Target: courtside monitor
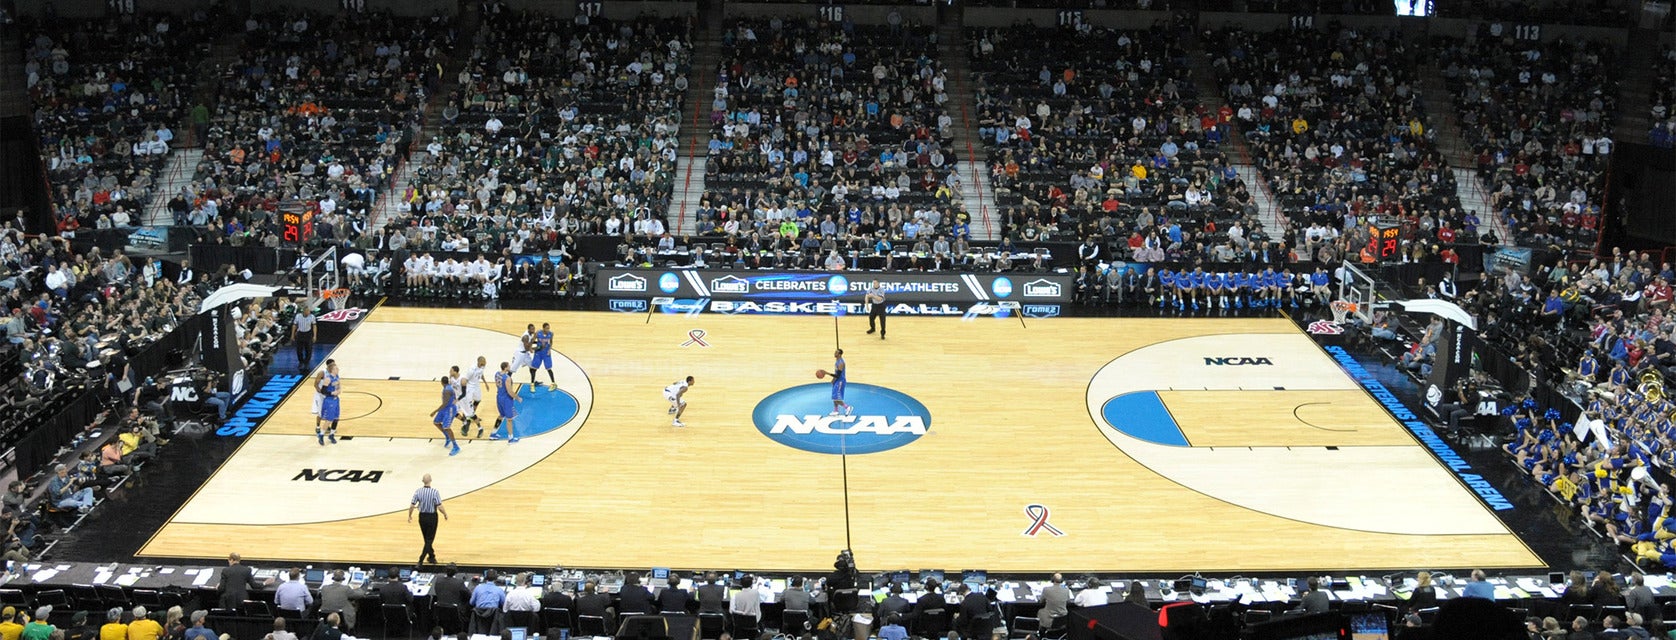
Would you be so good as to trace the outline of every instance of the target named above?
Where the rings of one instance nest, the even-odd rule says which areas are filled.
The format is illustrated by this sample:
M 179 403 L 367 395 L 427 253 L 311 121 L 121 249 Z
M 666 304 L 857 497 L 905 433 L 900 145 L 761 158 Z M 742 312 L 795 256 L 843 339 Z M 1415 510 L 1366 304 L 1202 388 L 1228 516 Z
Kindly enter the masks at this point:
M 535 574 L 531 576 L 531 585 L 535 587 L 544 587 L 547 581 L 547 576 L 544 574 Z
M 510 636 L 510 640 L 526 640 L 527 636 L 527 627 L 509 627 L 507 630 Z
M 969 569 L 962 571 L 962 583 L 976 587 L 980 587 L 988 583 L 987 571 L 983 570 L 973 570 Z
M 1390 621 L 1384 612 L 1363 612 L 1352 615 L 1350 624 L 1351 640 L 1390 640 Z
M 923 569 L 919 571 L 919 578 L 921 582 L 928 580 L 936 580 L 939 584 L 945 581 L 945 572 L 942 570 Z
M 305 583 L 317 584 L 323 582 L 325 577 L 325 572 L 321 569 L 308 569 L 305 573 Z
M 906 585 L 911 582 L 912 574 L 911 570 L 899 570 L 890 573 L 887 579 L 891 584 Z

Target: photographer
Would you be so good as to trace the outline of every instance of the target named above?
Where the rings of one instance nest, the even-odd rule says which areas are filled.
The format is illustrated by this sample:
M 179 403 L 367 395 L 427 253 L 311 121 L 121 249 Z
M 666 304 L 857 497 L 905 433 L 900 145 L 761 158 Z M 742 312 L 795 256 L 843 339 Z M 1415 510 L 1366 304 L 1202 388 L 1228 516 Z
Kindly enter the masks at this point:
M 75 509 L 85 513 L 91 509 L 95 501 L 92 488 L 82 488 L 76 480 L 69 476 L 69 467 L 63 464 L 58 464 L 54 469 L 55 475 L 48 485 L 48 496 L 54 505 L 62 509 Z

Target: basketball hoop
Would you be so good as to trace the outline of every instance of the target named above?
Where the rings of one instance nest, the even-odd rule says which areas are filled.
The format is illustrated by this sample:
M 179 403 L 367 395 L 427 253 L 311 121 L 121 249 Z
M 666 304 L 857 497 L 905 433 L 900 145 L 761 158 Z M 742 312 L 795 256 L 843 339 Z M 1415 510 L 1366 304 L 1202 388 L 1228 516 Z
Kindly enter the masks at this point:
M 1341 324 L 1344 323 L 1348 315 L 1359 310 L 1359 305 L 1353 302 L 1341 299 L 1332 301 L 1330 305 L 1334 317 L 1334 321 Z
M 321 296 L 323 300 L 330 300 L 346 298 L 350 295 L 350 290 L 346 288 L 339 288 L 335 289 L 326 289 L 321 292 Z

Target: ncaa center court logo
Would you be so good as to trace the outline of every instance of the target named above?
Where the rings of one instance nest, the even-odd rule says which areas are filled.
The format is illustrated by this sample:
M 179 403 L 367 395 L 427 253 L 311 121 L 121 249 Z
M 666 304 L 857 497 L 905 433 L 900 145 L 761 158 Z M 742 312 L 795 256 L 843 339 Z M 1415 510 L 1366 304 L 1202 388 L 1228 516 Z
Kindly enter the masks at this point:
M 769 439 L 799 450 L 828 454 L 864 454 L 881 452 L 908 445 L 927 433 L 931 424 L 931 417 L 926 407 L 914 398 L 892 389 L 866 384 L 848 384 L 846 399 L 854 408 L 853 415 L 829 415 L 832 405 L 830 383 L 816 383 L 794 387 L 777 392 L 760 401 L 751 415 L 756 428 Z
M 835 275 L 828 279 L 827 286 L 828 292 L 832 295 L 839 296 L 847 294 L 849 289 L 849 283 L 846 277 L 839 275 Z

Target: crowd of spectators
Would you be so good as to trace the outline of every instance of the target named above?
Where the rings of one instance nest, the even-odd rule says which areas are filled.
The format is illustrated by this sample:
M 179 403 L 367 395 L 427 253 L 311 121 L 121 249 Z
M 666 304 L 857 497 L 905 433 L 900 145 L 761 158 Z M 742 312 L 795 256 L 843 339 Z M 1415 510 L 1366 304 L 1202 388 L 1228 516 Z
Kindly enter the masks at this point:
M 1504 449 L 1529 476 L 1574 510 L 1574 518 L 1652 569 L 1676 568 L 1676 521 L 1668 520 L 1672 494 L 1664 481 L 1676 464 L 1676 407 L 1669 398 L 1676 389 L 1676 318 L 1671 308 L 1676 268 L 1647 254 L 1614 250 L 1611 256 L 1582 263 L 1557 262 L 1537 267 L 1529 276 L 1509 268 L 1468 284 L 1436 283 L 1417 295 L 1451 299 L 1474 316 L 1485 344 L 1503 356 L 1531 375 L 1530 384 L 1557 390 L 1560 395 L 1520 392 L 1503 397 L 1501 414 L 1512 427 Z M 1452 429 L 1481 401 L 1498 394 L 1494 384 L 1469 383 L 1448 392 L 1446 418 Z M 1425 377 L 1442 322 L 1435 322 L 1413 341 L 1401 364 Z M 1393 325 L 1380 318 L 1371 332 L 1378 339 L 1401 340 Z
M 78 254 L 63 237 L 27 237 L 10 224 L 0 230 L 0 313 L 4 313 L 4 344 L 0 346 L 0 366 L 6 370 L 6 383 L 0 391 L 0 440 L 10 446 L 84 393 L 97 393 L 103 410 L 83 433 L 101 433 L 109 442 L 92 443 L 46 478 L 40 512 L 32 496 L 39 486 L 14 485 L 0 509 L 0 527 L 9 528 L 4 550 L 28 555 L 45 542 L 36 535 L 50 526 L 61 526 L 93 506 L 97 493 L 155 455 L 176 415 L 165 383 L 142 378 L 130 368 L 130 357 L 151 345 L 197 312 L 199 301 L 223 280 L 167 267 L 158 259 L 139 259 L 94 248 Z M 249 367 L 259 373 L 261 361 L 281 340 L 272 315 L 251 311 L 242 314 L 238 337 Z M 227 397 L 206 387 L 206 407 L 225 414 Z
M 696 215 L 699 235 L 726 240 L 729 254 L 790 256 L 795 264 L 812 266 L 837 252 L 864 251 L 890 254 L 894 245 L 910 246 L 940 242 L 950 248 L 970 241 L 970 219 L 962 204 L 947 74 L 938 58 L 935 31 L 919 25 L 864 26 L 847 23 L 835 25 L 776 19 L 736 21 L 722 36 L 724 51 L 710 103 L 706 192 Z
M 369 210 L 408 152 L 428 94 L 436 87 L 439 66 L 454 37 L 452 21 L 440 17 L 406 18 L 379 13 L 345 13 L 333 16 L 290 13 L 252 16 L 244 23 L 244 45 L 237 61 L 213 71 L 219 79 L 218 102 L 206 125 L 205 151 L 193 184 L 172 195 L 169 207 L 177 224 L 199 227 L 212 239 L 235 244 L 278 246 L 273 220 L 279 211 L 316 211 L 316 235 L 327 240 L 352 238 L 367 231 Z
M 1437 148 L 1422 104 L 1417 73 L 1424 60 L 1400 33 L 1332 25 L 1322 30 L 1284 30 L 1258 34 L 1234 28 L 1204 34 L 1229 109 L 1251 151 L 1255 166 L 1272 193 L 1286 229 L 1283 243 L 1300 259 L 1330 262 L 1373 258 L 1356 254 L 1368 243 L 1367 222 L 1376 216 L 1401 224 L 1404 259 L 1418 262 L 1442 260 L 1450 243 L 1475 239 L 1481 234 L 1479 213 L 1462 208 L 1447 160 Z
M 1656 64 L 1655 77 L 1651 90 L 1649 115 L 1652 121 L 1648 138 L 1650 144 L 1662 148 L 1669 149 L 1676 145 L 1676 47 L 1662 47 Z
M 396 218 L 356 245 L 366 249 L 411 249 L 433 251 L 474 251 L 490 255 L 559 252 L 565 261 L 577 258 L 575 238 L 584 233 L 633 238 L 638 244 L 653 244 L 668 231 L 665 215 L 673 188 L 679 113 L 687 86 L 692 47 L 685 21 L 651 18 L 620 22 L 599 19 L 570 21 L 498 8 L 485 15 L 469 60 L 459 75 L 459 89 L 447 97 L 440 134 L 423 144 L 411 186 L 398 199 Z
M 1514 39 L 1510 30 L 1497 37 L 1485 33 L 1466 40 L 1440 38 L 1430 49 L 1457 106 L 1464 141 L 1471 146 L 1478 175 L 1488 188 L 1490 203 L 1514 241 L 1524 246 L 1567 248 L 1592 247 L 1596 237 L 1605 182 L 1606 159 L 1612 152 L 1612 124 L 1616 91 L 1612 51 L 1606 44 L 1562 38 L 1545 43 Z
M 1187 54 L 1178 44 L 1178 26 L 1164 22 L 1151 29 L 1122 31 L 1084 25 L 1045 31 L 1023 27 L 971 31 L 979 136 L 989 153 L 989 173 L 1001 211 L 1004 236 L 1022 241 L 1064 239 L 1089 241 L 1081 257 L 1086 264 L 1109 260 L 1204 262 L 1282 261 L 1286 250 L 1271 244 L 1258 221 L 1255 200 L 1224 155 L 1228 116 L 1203 105 L 1190 78 Z
M 83 228 L 118 228 L 139 225 L 163 175 L 167 157 L 178 136 L 175 129 L 186 117 L 212 25 L 202 12 L 189 16 L 119 14 L 99 20 L 26 20 L 18 26 L 25 35 L 25 75 L 41 151 L 58 216 L 57 225 L 61 233 Z

